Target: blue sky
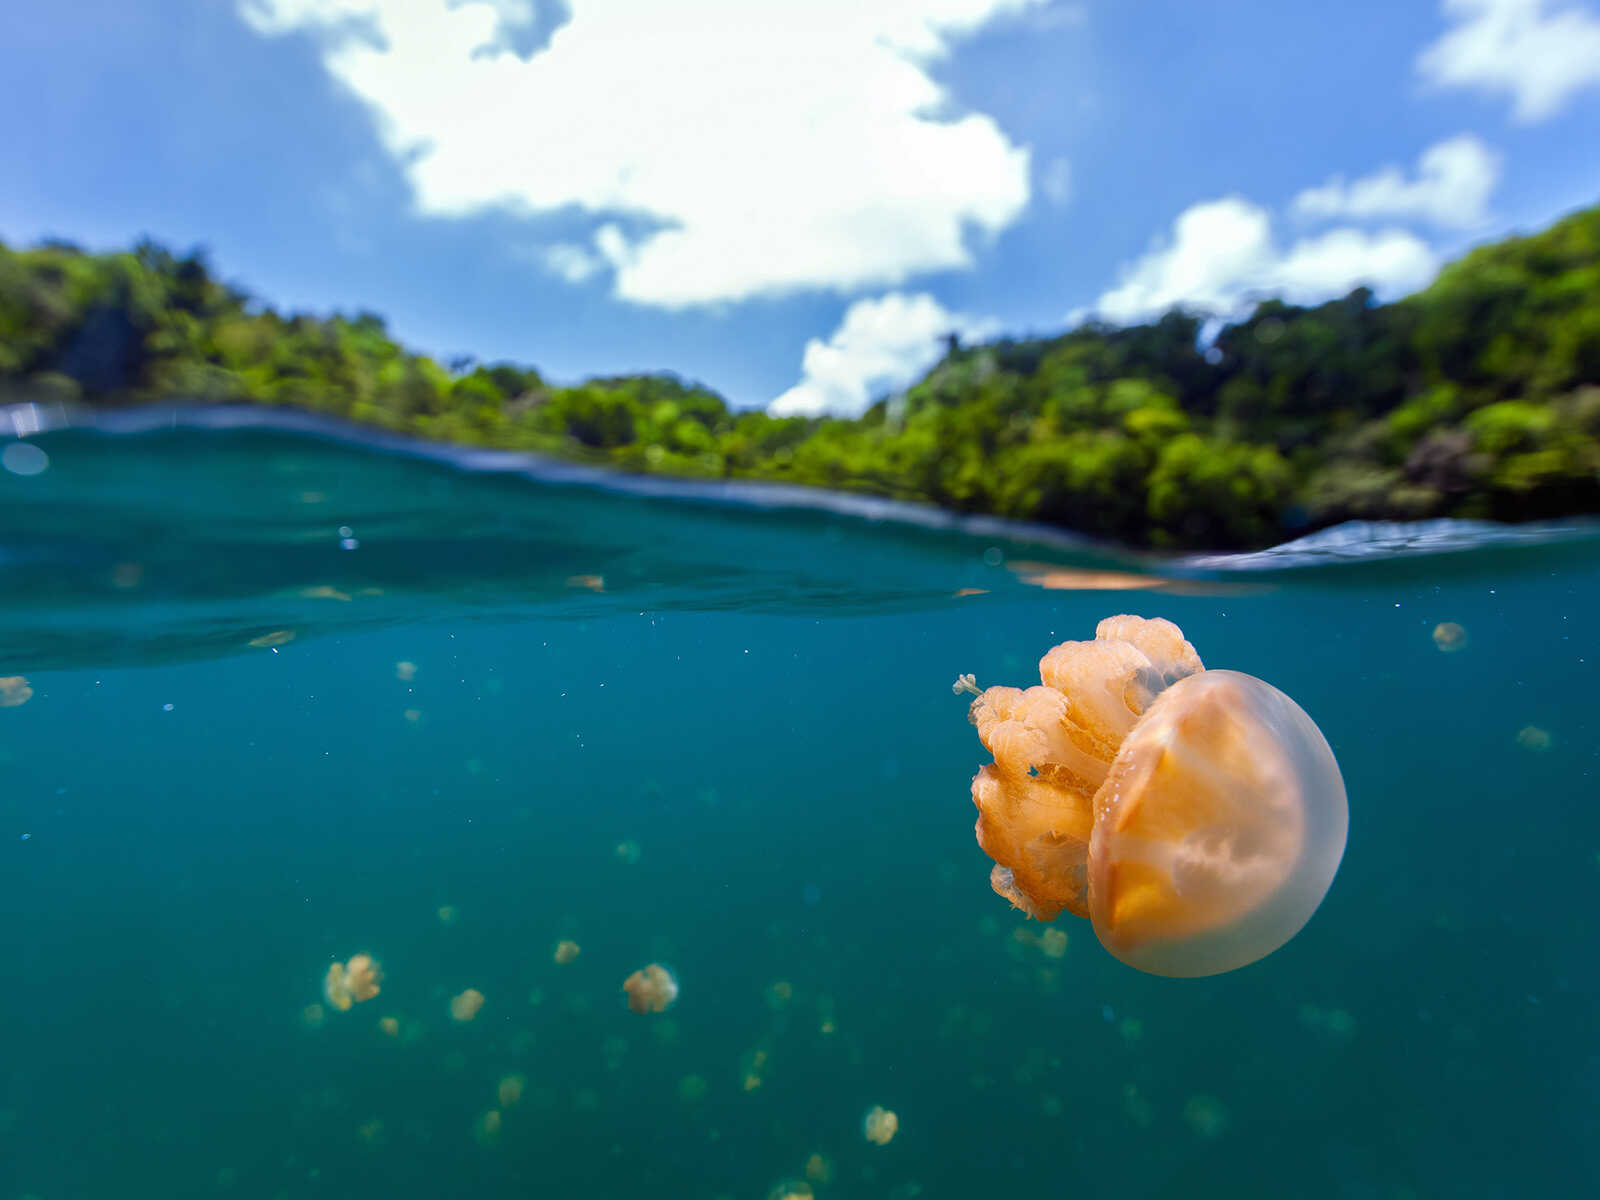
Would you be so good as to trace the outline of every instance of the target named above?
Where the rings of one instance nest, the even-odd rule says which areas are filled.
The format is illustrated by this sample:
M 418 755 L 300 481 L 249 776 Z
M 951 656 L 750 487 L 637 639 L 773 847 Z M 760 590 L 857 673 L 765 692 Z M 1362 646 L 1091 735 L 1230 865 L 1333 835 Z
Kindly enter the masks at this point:
M 1127 322 L 1180 302 L 1226 314 L 1267 292 L 1308 303 L 1368 282 L 1388 297 L 1414 289 L 1461 249 L 1600 201 L 1600 6 L 1592 0 L 1354 0 L 1335 6 L 1268 0 L 675 0 L 74 0 L 74 4 L 14 6 L 0 55 L 10 97 L 0 113 L 0 237 L 13 246 L 56 235 L 96 249 L 126 246 L 145 233 L 176 247 L 205 246 L 224 275 L 280 309 L 380 311 L 401 341 L 444 360 L 461 354 L 531 363 L 555 379 L 664 368 L 707 383 L 739 406 L 852 413 L 929 365 L 940 331 L 1053 333 L 1089 312 Z

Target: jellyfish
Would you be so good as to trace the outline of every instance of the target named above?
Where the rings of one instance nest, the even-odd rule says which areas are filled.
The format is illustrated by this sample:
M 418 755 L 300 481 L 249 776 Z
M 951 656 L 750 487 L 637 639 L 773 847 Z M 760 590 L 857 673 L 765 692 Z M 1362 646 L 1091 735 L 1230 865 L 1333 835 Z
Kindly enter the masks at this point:
M 1089 919 L 1101 943 L 1120 961 L 1155 975 L 1202 977 L 1248 965 L 1283 945 L 1306 924 L 1332 882 L 1345 846 L 1348 816 L 1344 785 L 1332 752 L 1311 718 L 1284 693 L 1257 678 L 1228 670 L 1207 670 L 1175 624 L 1125 615 L 1100 621 L 1094 641 L 1062 643 L 1040 660 L 1042 687 L 979 689 L 969 676 L 958 680 L 955 690 L 976 693 L 968 714 L 996 761 L 982 768 L 972 782 L 978 844 L 994 861 L 990 886 L 1029 916 L 1051 922 L 1064 910 Z
M 1469 640 L 1467 630 L 1461 625 L 1455 622 L 1441 622 L 1433 629 L 1432 638 L 1437 648 L 1442 652 L 1451 653 L 1457 652 L 1465 648 Z
M 477 989 L 470 988 L 453 997 L 450 1002 L 451 1017 L 458 1022 L 469 1022 L 473 1020 L 485 1002 L 485 996 Z
M 658 963 L 652 963 L 630 975 L 623 983 L 629 1009 L 637 1013 L 660 1013 L 666 1011 L 677 999 L 679 988 L 677 980 L 670 970 Z
M 20 676 L 0 677 L 0 707 L 19 707 L 32 697 L 33 691 L 27 678 Z
M 324 979 L 324 995 L 331 1005 L 341 1011 L 348 1011 L 354 1003 L 364 1002 L 379 994 L 382 975 L 380 966 L 369 954 L 357 954 L 343 964 L 331 963 Z
M 898 1129 L 898 1117 L 894 1112 L 875 1104 L 866 1114 L 863 1120 L 863 1132 L 866 1139 L 878 1145 L 887 1145 L 895 1135 Z
M 555 964 L 564 964 L 569 963 L 579 957 L 581 949 L 578 943 L 569 939 L 562 939 L 557 943 L 552 956 Z

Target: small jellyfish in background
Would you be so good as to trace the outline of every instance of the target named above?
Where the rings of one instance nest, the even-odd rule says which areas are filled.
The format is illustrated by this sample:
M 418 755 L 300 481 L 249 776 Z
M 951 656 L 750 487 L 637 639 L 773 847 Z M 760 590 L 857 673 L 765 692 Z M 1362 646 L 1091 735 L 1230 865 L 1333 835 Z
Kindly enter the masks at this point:
M 625 840 L 618 843 L 614 849 L 614 854 L 617 860 L 627 865 L 636 864 L 641 858 L 641 848 L 637 842 L 630 840 Z
M 336 962 L 330 965 L 324 980 L 324 996 L 332 1006 L 341 1011 L 348 1011 L 354 1003 L 364 1002 L 379 994 L 382 975 L 380 966 L 369 954 L 357 954 L 343 964 Z
M 514 1074 L 506 1076 L 500 1080 L 497 1086 L 497 1097 L 501 1109 L 507 1109 L 513 1107 L 519 1103 L 524 1093 L 526 1086 L 526 1079 L 523 1075 Z
M 450 1005 L 451 1016 L 455 1021 L 463 1023 L 473 1021 L 485 1002 L 485 996 L 475 988 L 469 988 L 451 999 Z
M 679 992 L 678 981 L 670 970 L 658 963 L 652 963 L 630 975 L 623 983 L 623 989 L 627 994 L 627 1003 L 630 1010 L 636 1013 L 664 1013 L 677 999 Z
M 408 661 L 400 661 L 395 664 L 395 674 L 397 679 L 404 682 L 409 682 L 415 679 L 418 668 L 414 662 Z
M 866 1114 L 863 1120 L 863 1133 L 867 1140 L 881 1146 L 889 1143 L 898 1131 L 898 1118 L 895 1113 L 875 1104 Z
M 1453 622 L 1443 622 L 1436 625 L 1432 633 L 1432 638 L 1436 646 L 1441 652 L 1452 653 L 1462 650 L 1467 646 L 1469 640 L 1467 630 L 1460 624 Z
M 568 964 L 580 956 L 581 948 L 577 942 L 567 939 L 562 939 L 557 944 L 552 954 L 553 961 L 557 964 Z
M 397 1038 L 400 1033 L 400 1024 L 398 1018 L 391 1016 L 383 1016 L 379 1022 L 379 1029 L 386 1037 Z
M 976 693 L 968 714 L 994 759 L 972 781 L 978 845 L 994 860 L 991 887 L 1031 917 L 1051 922 L 1064 910 L 1090 919 L 1101 943 L 1119 960 L 1151 974 L 1178 977 L 1208 976 L 1253 963 L 1284 944 L 1306 924 L 1331 884 L 1344 850 L 1349 820 L 1345 788 L 1332 752 L 1311 718 L 1287 695 L 1263 681 L 1238 672 L 1206 669 L 1177 626 L 1165 620 L 1116 615 L 1099 623 L 1094 641 L 1065 642 L 1040 660 L 1041 687 L 979 689 L 969 675 L 955 689 Z
M 0 677 L 0 708 L 20 707 L 33 696 L 33 690 L 26 677 L 18 676 Z
M 1536 726 L 1529 725 L 1520 730 L 1516 736 L 1517 744 L 1523 749 L 1535 752 L 1545 752 L 1551 749 L 1553 742 L 1552 734 Z

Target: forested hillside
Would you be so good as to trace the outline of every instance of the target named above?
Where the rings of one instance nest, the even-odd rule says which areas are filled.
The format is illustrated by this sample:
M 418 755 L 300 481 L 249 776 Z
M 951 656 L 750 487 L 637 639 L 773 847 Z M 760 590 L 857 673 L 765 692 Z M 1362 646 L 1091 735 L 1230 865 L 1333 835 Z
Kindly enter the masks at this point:
M 1364 291 L 1309 309 L 1270 301 L 1202 346 L 1200 317 L 1174 312 L 1151 324 L 1122 328 L 1090 324 L 1054 338 L 949 346 L 943 360 L 905 393 L 880 401 L 859 420 L 776 419 L 758 411 L 733 412 L 715 392 L 666 374 L 597 379 L 555 387 L 529 366 L 456 362 L 447 367 L 395 344 L 379 316 L 283 316 L 216 279 L 203 257 L 144 243 L 128 254 L 92 255 L 62 243 L 0 252 L 0 399 L 123 405 L 179 399 L 288 405 L 429 438 L 534 451 L 664 474 L 782 480 L 935 502 L 953 509 L 1040 520 L 1135 546 L 1256 547 L 1347 518 L 1483 517 L 1516 520 L 1600 511 L 1600 206 L 1577 213 L 1541 233 L 1480 248 L 1445 269 L 1428 290 L 1386 306 Z

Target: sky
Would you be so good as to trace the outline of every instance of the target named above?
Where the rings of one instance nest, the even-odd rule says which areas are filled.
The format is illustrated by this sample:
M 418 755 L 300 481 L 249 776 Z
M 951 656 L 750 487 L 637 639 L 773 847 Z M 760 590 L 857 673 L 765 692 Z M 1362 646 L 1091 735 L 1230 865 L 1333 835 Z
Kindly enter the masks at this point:
M 0 41 L 0 240 L 17 247 L 51 236 L 103 251 L 149 236 L 178 250 L 203 247 L 222 276 L 282 311 L 378 311 L 405 345 L 440 359 L 515 360 L 558 380 L 662 369 L 711 386 L 738 408 L 851 415 L 920 375 L 940 354 L 942 336 L 1053 335 L 1089 317 L 1128 324 L 1180 305 L 1227 318 L 1266 294 L 1310 304 L 1367 284 L 1386 300 L 1425 286 L 1441 265 L 1477 243 L 1539 228 L 1600 198 L 1600 0 L 1350 0 L 1334 6 L 1260 0 L 276 0 L 79 0 L 11 8 Z

